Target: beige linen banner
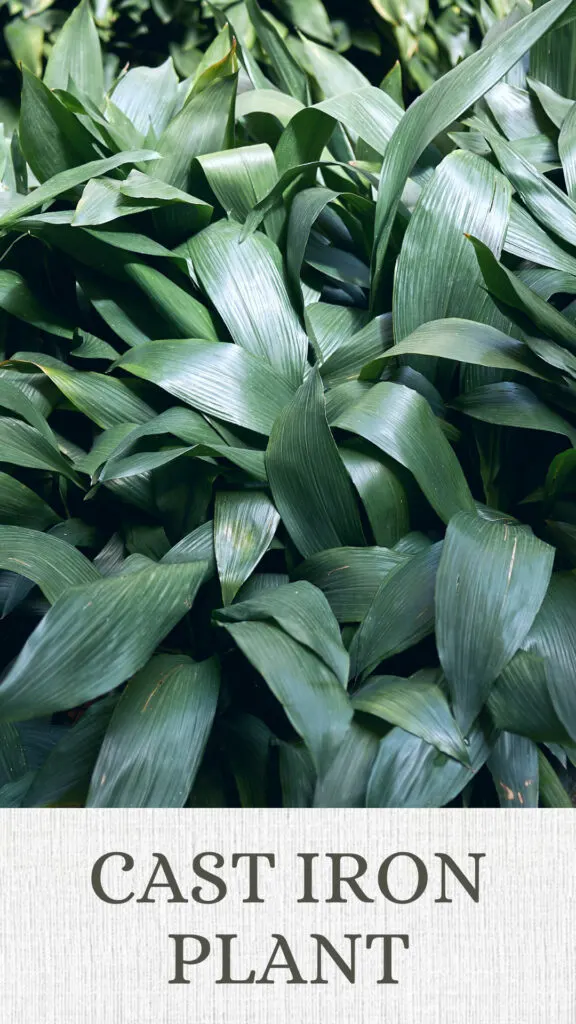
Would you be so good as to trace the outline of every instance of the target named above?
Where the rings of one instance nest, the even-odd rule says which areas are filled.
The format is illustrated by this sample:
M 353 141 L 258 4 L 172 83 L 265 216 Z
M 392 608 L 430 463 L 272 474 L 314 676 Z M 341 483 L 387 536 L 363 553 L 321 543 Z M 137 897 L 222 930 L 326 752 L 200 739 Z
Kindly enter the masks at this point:
M 0 1018 L 3 1024 L 382 1024 L 573 1024 L 576 1019 L 576 939 L 574 934 L 576 819 L 570 812 L 540 811 L 153 811 L 1 811 L 1 977 Z

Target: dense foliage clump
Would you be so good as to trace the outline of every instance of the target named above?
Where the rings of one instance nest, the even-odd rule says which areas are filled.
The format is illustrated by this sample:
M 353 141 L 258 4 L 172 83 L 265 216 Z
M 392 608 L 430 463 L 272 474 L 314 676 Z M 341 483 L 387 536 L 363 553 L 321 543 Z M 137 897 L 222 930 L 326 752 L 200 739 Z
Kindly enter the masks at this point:
M 487 806 L 569 806 L 564 786 L 576 751 L 576 477 L 576 57 L 567 46 L 576 25 L 569 0 L 550 0 L 532 13 L 517 6 L 476 50 L 407 107 L 398 65 L 378 88 L 341 54 L 301 31 L 295 48 L 253 0 L 247 0 L 242 25 L 213 10 L 217 33 L 190 75 L 172 61 L 108 76 L 94 19 L 84 2 L 65 23 L 41 77 L 24 66 L 18 127 L 2 140 L 0 303 L 4 360 L 0 367 L 0 585 L 3 673 L 0 689 L 0 800 L 4 806 Z

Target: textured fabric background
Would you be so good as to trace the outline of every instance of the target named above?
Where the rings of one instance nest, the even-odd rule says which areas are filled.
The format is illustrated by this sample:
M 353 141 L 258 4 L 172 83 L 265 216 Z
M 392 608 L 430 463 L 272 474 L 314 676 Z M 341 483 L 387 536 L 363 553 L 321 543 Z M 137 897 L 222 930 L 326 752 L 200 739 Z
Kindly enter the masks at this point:
M 1 1024 L 345 1024 L 573 1024 L 576 1019 L 576 960 L 574 935 L 576 819 L 570 812 L 436 811 L 31 811 L 1 811 L 0 850 Z M 379 985 L 381 954 L 358 939 L 358 977 L 353 986 L 326 960 L 327 985 L 286 985 L 287 970 L 271 971 L 275 985 L 216 985 L 220 962 L 212 955 L 204 964 L 189 969 L 192 985 L 168 985 L 173 972 L 173 946 L 169 933 L 200 933 L 212 941 L 215 934 L 238 934 L 235 970 L 241 978 L 253 968 L 259 978 L 273 949 L 272 932 L 285 934 L 306 980 L 315 977 L 315 947 L 309 935 L 322 932 L 344 954 L 349 949 L 344 934 L 409 933 L 410 950 L 397 949 L 394 962 L 399 985 Z M 219 851 L 226 859 L 220 874 L 230 887 L 225 901 L 212 905 L 166 903 L 167 890 L 154 889 L 157 903 L 108 906 L 96 898 L 89 882 L 93 863 L 103 853 L 115 850 L 132 854 L 135 870 L 122 874 L 117 866 L 105 876 L 120 896 L 133 890 L 140 897 L 150 877 L 156 851 L 167 855 L 186 897 L 199 881 L 192 869 L 193 856 L 203 851 Z M 302 880 L 296 853 L 317 851 L 323 884 L 318 895 L 329 896 L 330 868 L 325 852 L 359 853 L 370 863 L 362 884 L 375 903 L 363 904 L 352 898 L 345 904 L 298 905 Z M 403 849 L 420 856 L 430 870 L 428 888 L 420 900 L 406 906 L 390 904 L 377 890 L 377 872 L 383 858 Z M 451 884 L 452 904 L 439 904 L 439 867 L 434 852 L 448 853 L 473 877 L 473 865 L 466 855 L 483 852 L 480 902 L 476 905 L 458 884 Z M 232 852 L 274 852 L 276 869 L 262 868 L 261 904 L 247 904 L 247 864 L 231 869 Z M 409 892 L 416 875 L 406 858 L 390 878 L 399 895 Z

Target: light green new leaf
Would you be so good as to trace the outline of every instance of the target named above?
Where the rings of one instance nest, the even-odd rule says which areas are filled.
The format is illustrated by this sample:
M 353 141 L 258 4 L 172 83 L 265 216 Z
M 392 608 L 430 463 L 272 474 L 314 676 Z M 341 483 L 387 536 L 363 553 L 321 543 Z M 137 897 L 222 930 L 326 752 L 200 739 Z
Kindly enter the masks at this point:
M 98 35 L 91 12 L 89 0 L 82 0 L 67 19 L 59 33 L 50 54 L 44 75 L 44 83 L 50 89 L 68 89 L 70 81 L 84 94 L 98 105 L 102 99 L 104 90 L 104 78 L 102 57 Z
M 84 555 L 69 543 L 55 535 L 17 526 L 0 526 L 0 568 L 11 571 L 25 577 L 38 585 L 49 602 L 53 603 L 71 587 L 100 580 L 100 573 Z
M 391 97 L 381 90 L 364 83 L 364 87 L 349 89 L 340 89 L 336 94 L 320 103 L 314 108 L 327 114 L 345 126 L 353 135 L 357 135 L 380 155 L 384 153 L 388 143 L 403 115 L 402 109 Z
M 526 638 L 546 593 L 550 579 L 555 550 L 536 538 L 527 527 L 503 518 L 492 520 L 472 513 L 460 513 L 451 520 L 448 526 L 436 583 L 436 638 L 439 656 L 450 686 L 456 716 L 464 732 L 469 729 L 487 699 L 491 686 Z
M 445 753 L 467 765 L 469 761 L 467 748 L 443 692 L 436 683 L 417 679 L 406 679 L 393 676 L 373 676 L 353 696 L 352 703 L 355 710 L 374 715 L 419 737 Z
M 86 807 L 184 807 L 200 764 L 215 714 L 219 688 L 219 667 L 216 658 L 197 663 L 182 655 L 157 655 L 128 684 L 117 705 L 106 733 L 94 771 Z
M 227 605 L 231 603 L 242 585 L 246 581 L 268 549 L 276 531 L 280 518 L 274 506 L 266 494 L 256 491 L 222 491 L 216 495 L 214 515 L 214 549 L 222 593 L 223 604 Z
M 293 389 L 287 380 L 274 372 L 267 362 L 259 359 L 235 345 L 189 340 L 148 342 L 127 352 L 120 360 L 120 365 L 136 375 L 152 382 L 201 411 L 263 434 L 269 433 L 276 418 L 293 394 Z
M 348 680 L 349 658 L 342 642 L 337 622 L 324 595 L 319 589 L 306 582 L 299 582 L 268 588 L 261 594 L 236 603 L 215 613 L 219 622 L 272 621 L 297 641 L 315 653 L 334 673 L 345 690 Z
M 308 346 L 308 341 L 290 301 L 281 271 L 281 257 L 277 249 L 262 234 L 253 234 L 241 242 L 242 227 L 232 222 L 219 221 L 189 240 L 188 249 L 196 273 L 203 287 L 225 322 L 234 341 L 249 353 L 269 362 L 277 371 L 297 386 L 303 378 Z
M 358 434 L 377 446 L 412 472 L 425 495 L 440 517 L 447 523 L 457 511 L 474 508 L 473 500 L 458 461 L 427 401 L 414 391 L 402 385 L 383 382 L 376 385 L 356 404 L 347 410 L 336 420 L 335 425 Z
M 73 588 L 58 599 L 30 636 L 0 686 L 0 719 L 18 721 L 74 707 L 114 689 L 146 664 L 160 642 L 190 609 L 204 575 L 205 562 L 177 565 L 157 565 L 131 574 L 112 577 Z
M 337 677 L 320 658 L 276 626 L 265 622 L 244 622 L 222 623 L 244 654 L 264 678 L 277 699 L 282 704 L 291 723 L 306 744 L 313 758 L 317 772 L 322 775 L 330 764 L 345 734 L 352 717 L 352 708 L 346 693 Z
M 287 530 L 303 556 L 307 557 L 326 548 L 363 543 L 362 527 L 351 484 L 330 431 L 326 418 L 322 385 L 318 372 L 313 370 L 274 424 L 266 454 L 266 468 L 274 500 Z

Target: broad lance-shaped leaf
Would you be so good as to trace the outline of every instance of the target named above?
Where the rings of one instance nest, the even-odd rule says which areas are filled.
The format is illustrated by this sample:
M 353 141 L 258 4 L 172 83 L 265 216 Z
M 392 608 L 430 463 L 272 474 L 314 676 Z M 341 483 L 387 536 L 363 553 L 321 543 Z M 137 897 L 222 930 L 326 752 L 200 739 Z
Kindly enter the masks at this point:
M 353 307 L 333 305 L 325 302 L 315 302 L 308 305 L 304 312 L 305 321 L 310 340 L 322 369 L 327 360 L 332 356 L 345 344 L 350 344 L 351 340 L 369 321 L 370 317 L 366 310 L 357 309 Z M 374 318 L 381 321 L 385 318 Z
M 267 589 L 260 595 L 236 603 L 215 613 L 219 622 L 240 621 L 271 621 L 280 627 L 295 640 L 315 653 L 334 673 L 345 689 L 348 681 L 349 658 L 341 639 L 339 627 L 326 598 L 321 591 L 306 581 Z
M 49 57 L 44 76 L 44 82 L 51 89 L 68 89 L 70 81 L 83 93 L 96 103 L 100 103 L 104 90 L 104 76 L 100 43 L 88 0 L 83 1 L 72 11 L 58 35 Z
M 282 86 L 282 90 L 305 104 L 309 102 L 309 89 L 307 75 L 295 58 L 268 14 L 262 11 L 256 0 L 246 0 L 246 5 L 250 19 L 255 29 L 260 42 L 272 60 L 275 72 Z
M 0 308 L 15 317 L 51 334 L 69 339 L 73 337 L 74 330 L 73 325 L 59 310 L 47 306 L 36 298 L 23 277 L 13 270 L 0 270 Z
M 491 751 L 491 737 L 487 737 L 482 727 L 477 723 L 468 738 L 468 748 L 471 768 L 454 759 L 438 752 L 436 747 L 396 726 L 382 739 L 371 773 L 366 796 L 366 806 L 371 807 L 423 808 L 440 808 L 453 801 L 485 763 Z
M 45 807 L 56 804 L 66 798 L 71 799 L 84 800 L 89 787 L 91 777 L 105 733 L 117 700 L 117 694 L 112 694 L 92 704 L 75 724 L 66 730 L 37 772 L 22 802 L 22 807 Z
M 271 241 L 261 234 L 253 234 L 241 242 L 242 227 L 234 222 L 220 221 L 194 236 L 188 243 L 188 249 L 195 273 L 226 324 L 234 341 L 248 352 L 271 363 L 275 370 L 296 386 L 302 382 L 306 361 L 308 341 L 290 301 L 282 275 L 280 254 Z
M 479 238 L 499 257 L 506 234 L 511 198 L 511 185 L 490 163 L 470 153 L 458 151 L 446 157 L 423 189 L 407 228 L 395 269 L 394 288 L 394 336 L 399 342 L 422 324 L 453 316 L 492 325 L 507 333 L 508 320 L 497 308 L 483 286 L 483 279 L 465 236 L 469 234 Z
M 0 787 L 12 782 L 20 778 L 26 773 L 28 766 L 25 753 L 20 736 L 15 726 L 11 723 L 3 722 L 0 726 Z
M 364 86 L 352 90 L 340 88 L 336 94 L 318 104 L 314 109 L 324 112 L 346 127 L 353 136 L 357 135 L 367 143 L 380 155 L 384 153 L 388 143 L 403 115 L 401 107 L 381 89 L 364 84 Z
M 551 698 L 547 677 L 547 659 L 520 649 L 511 660 L 491 688 L 487 704 L 496 728 L 527 737 L 538 742 L 559 743 L 563 745 L 571 741 L 569 733 L 560 721 Z M 549 595 L 554 586 L 554 576 L 549 589 Z M 525 643 L 529 645 L 531 633 Z
M 224 605 L 231 603 L 242 585 L 248 578 L 269 547 L 281 518 L 267 495 L 262 492 L 248 491 L 244 492 L 224 491 L 216 495 L 214 515 L 214 547 Z
M 576 258 L 563 249 L 539 224 L 519 202 L 512 200 L 510 216 L 504 247 L 505 251 L 547 268 L 553 268 L 571 274 L 576 274 Z
M 243 223 L 252 209 L 274 186 L 279 178 L 273 151 L 267 143 L 240 147 L 222 152 L 211 153 L 198 157 L 198 161 L 214 194 L 228 215 Z M 271 238 L 277 240 L 283 223 L 283 214 L 280 210 L 269 214 L 265 221 L 267 232 Z
M 30 214 L 41 207 L 91 179 L 107 173 L 125 164 L 134 164 L 154 159 L 156 154 L 149 150 L 139 150 L 119 153 L 107 158 L 91 160 L 56 173 L 26 196 L 18 196 L 14 203 L 0 217 L 0 227 L 5 227 Z
M 576 205 L 570 197 L 512 148 L 509 143 L 494 131 L 487 129 L 485 133 L 503 171 L 509 179 L 530 212 L 543 224 L 547 231 L 552 231 L 564 241 L 572 245 L 576 245 Z
M 313 799 L 315 775 L 311 758 L 306 748 L 301 744 L 288 743 L 281 741 L 278 744 L 278 752 L 279 772 L 282 790 L 282 804 L 283 808 L 310 807 Z
M 538 766 L 538 748 L 530 739 L 503 731 L 498 738 L 488 761 L 488 766 L 493 777 L 501 807 L 506 808 L 538 808 L 539 771 Z
M 541 805 L 544 807 L 573 809 L 573 805 L 569 795 L 559 779 L 550 762 L 542 751 L 538 748 L 539 782 L 539 792 Z
M 345 547 L 321 551 L 300 564 L 295 571 L 296 578 L 306 580 L 323 591 L 338 621 L 347 623 L 360 622 L 364 619 L 384 578 L 398 566 L 407 562 L 406 556 L 384 547 Z
M 562 163 L 566 185 L 569 197 L 574 201 L 576 198 L 576 105 L 573 104 L 571 109 L 562 126 L 559 137 L 558 144 L 559 153 Z
M 223 743 L 238 792 L 242 808 L 267 807 L 269 802 L 270 779 L 274 778 L 270 764 L 270 752 L 274 736 L 264 722 L 250 714 L 235 714 L 231 720 L 226 720 L 223 724 Z
M 52 445 L 56 446 L 55 436 L 46 419 L 36 404 L 28 396 L 25 391 L 8 378 L 0 378 L 0 406 L 17 414 L 44 436 Z
M 39 586 L 49 602 L 54 602 L 71 587 L 100 580 L 100 574 L 90 561 L 70 544 L 56 536 L 43 533 L 38 530 L 14 526 L 0 526 L 0 568 L 14 572 L 31 580 Z
M 7 473 L 0 472 L 0 523 L 9 526 L 19 526 L 42 531 L 58 523 L 61 518 L 48 504 L 31 489 Z
M 283 707 L 293 727 L 303 739 L 311 754 L 318 774 L 322 775 L 331 763 L 352 718 L 352 708 L 347 695 L 339 680 L 323 660 L 275 625 L 259 621 L 223 622 L 223 624 L 244 654 L 266 681 L 271 690 Z
M 281 410 L 295 392 L 288 381 L 275 372 L 268 364 L 235 345 L 181 339 L 177 340 L 151 342 L 141 345 L 124 354 L 118 364 L 138 376 L 157 384 L 165 390 L 205 413 L 267 435 Z
M 151 303 L 165 319 L 172 332 L 177 336 L 217 341 L 217 333 L 211 315 L 204 305 L 193 297 L 190 293 L 154 268 L 140 262 L 132 262 L 125 265 L 126 273 L 145 293 Z
M 146 137 L 151 127 L 158 137 L 170 122 L 177 99 L 178 89 L 178 79 L 171 57 L 158 67 L 134 67 L 121 77 L 115 86 L 111 97 L 112 103 L 126 115 L 137 131 Z
M 411 647 L 434 630 L 434 588 L 442 546 L 440 542 L 413 555 L 401 563 L 385 576 L 350 646 L 351 666 L 351 675 L 365 675 L 370 672 L 382 661 Z
M 574 667 L 576 656 L 576 581 L 572 573 L 561 573 L 553 576 L 548 590 L 530 631 L 522 643 L 523 649 L 543 660 L 550 695 L 560 721 L 572 738 L 576 741 L 576 693 L 574 683 Z
M 525 373 L 531 376 L 542 377 L 546 376 L 546 367 L 536 359 L 525 343 L 512 338 L 495 327 L 465 319 L 452 318 L 435 320 L 419 326 L 408 336 L 392 347 L 363 369 L 361 378 L 375 378 L 389 359 L 400 356 L 421 355 L 456 360 L 463 363 Z
M 576 445 L 576 429 L 542 401 L 531 391 L 522 385 L 507 381 L 500 383 L 490 384 L 461 395 L 450 406 L 472 417 L 489 423 L 523 429 L 532 429 L 551 432 L 569 437 L 572 445 Z
M 394 544 L 409 531 L 409 514 L 407 497 L 403 485 L 393 471 L 384 462 L 370 454 L 350 448 L 340 448 L 340 455 L 365 508 L 376 544 L 386 547 Z
M 3 415 L 0 419 L 0 449 L 2 456 L 2 461 L 23 467 L 47 470 L 61 474 L 74 482 L 79 484 L 79 478 L 68 461 L 52 443 L 42 434 L 29 424 Z
M 202 154 L 220 151 L 229 147 L 237 82 L 236 75 L 228 75 L 215 81 L 200 93 L 192 92 L 180 112 L 167 126 L 157 143 L 160 159 L 154 164 L 152 173 L 162 180 L 184 191 L 188 190 L 191 165 L 194 158 Z
M 376 236 L 374 262 L 374 287 L 377 295 L 380 275 L 395 215 L 402 191 L 412 168 L 426 147 L 447 127 L 456 120 L 509 71 L 523 55 L 570 7 L 571 0 L 551 0 L 511 27 L 492 43 L 482 48 L 437 81 L 411 105 L 399 123 L 384 154 L 376 212 Z
M 70 111 L 42 81 L 23 67 L 23 77 L 19 129 L 19 137 L 25 159 L 38 181 L 44 182 L 56 175 L 92 161 L 101 155 L 96 141 L 74 113 Z
M 30 636 L 0 685 L 0 720 L 22 720 L 74 707 L 114 689 L 146 664 L 160 642 L 189 610 L 204 576 L 205 562 L 176 565 L 157 565 L 133 574 L 111 577 L 73 588 L 58 599 Z
M 286 528 L 303 556 L 307 557 L 323 549 L 345 545 L 363 544 L 363 532 L 352 486 L 327 423 L 322 385 L 318 371 L 314 369 L 275 422 L 266 454 L 266 467 L 273 497 Z
M 393 676 L 374 676 L 367 680 L 366 684 L 353 695 L 352 702 L 354 709 L 379 717 L 412 733 L 465 764 L 469 763 L 467 748 L 442 691 L 436 683 L 415 679 L 406 679 Z
M 402 385 L 383 382 L 376 385 L 358 402 L 336 420 L 335 425 L 358 434 L 377 446 L 412 472 L 425 495 L 440 517 L 446 522 L 458 511 L 474 508 L 473 500 L 460 465 L 427 401 L 414 391 Z
M 314 797 L 314 807 L 321 808 L 366 807 L 366 791 L 371 772 L 377 755 L 384 726 L 375 718 L 370 719 L 366 717 L 361 724 L 356 720 L 352 721 L 328 770 L 322 778 L 317 781 Z M 375 728 L 369 728 L 374 722 Z
M 183 807 L 193 784 L 207 741 L 216 709 L 219 687 L 219 662 L 214 658 L 198 663 L 182 655 L 158 655 L 130 680 L 117 705 L 105 736 L 93 774 L 87 807 Z
M 49 356 L 33 353 L 18 353 L 11 362 L 15 365 L 26 363 L 35 365 L 46 374 L 73 405 L 101 427 L 106 428 L 125 422 L 142 423 L 154 416 L 154 410 L 128 387 L 124 381 L 107 375 L 89 371 L 79 371 L 71 368 Z
M 550 303 L 546 301 L 523 282 L 519 277 L 496 260 L 492 254 L 482 243 L 475 239 L 470 239 L 473 243 L 486 286 L 493 295 L 511 307 L 518 309 L 532 320 L 540 332 L 547 336 L 557 339 L 572 353 L 576 353 L 576 326 Z
M 463 732 L 468 730 L 487 699 L 491 686 L 526 638 L 546 593 L 552 570 L 555 549 L 537 539 L 527 527 L 503 518 L 487 519 L 478 514 L 460 513 L 453 517 L 448 526 L 436 582 L 436 639 L 439 656 L 450 686 L 455 713 Z
M 333 390 L 335 386 L 353 380 L 366 364 L 380 357 L 393 343 L 392 319 L 391 314 L 380 314 L 354 332 L 344 336 L 331 351 L 321 366 L 321 374 L 326 384 Z M 352 308 L 351 312 L 358 313 L 363 312 Z M 346 307 L 331 307 L 335 309 L 346 309 Z

